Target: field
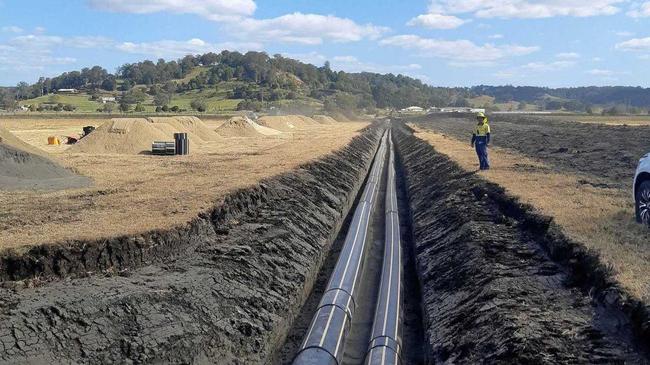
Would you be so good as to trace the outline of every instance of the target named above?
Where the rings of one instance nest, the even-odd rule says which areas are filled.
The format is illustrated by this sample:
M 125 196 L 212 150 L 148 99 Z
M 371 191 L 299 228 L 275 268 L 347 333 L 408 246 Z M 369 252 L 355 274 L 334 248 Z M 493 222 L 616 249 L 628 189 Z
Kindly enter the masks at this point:
M 650 134 L 650 126 L 623 126 L 592 119 L 587 123 L 558 117 L 497 116 L 493 120 L 492 170 L 477 173 L 474 151 L 468 146 L 473 118 L 445 115 L 341 122 L 326 116 L 283 116 L 194 118 L 15 118 L 0 120 L 1 134 L 0 187 L 4 171 L 15 172 L 17 163 L 40 168 L 44 161 L 11 148 L 42 149 L 43 154 L 72 173 L 92 178 L 91 186 L 0 190 L 0 324 L 0 363 L 177 363 L 288 364 L 301 357 L 330 356 L 345 364 L 362 363 L 377 329 L 401 346 L 372 346 L 372 353 L 399 355 L 404 363 L 646 363 L 650 295 L 648 230 L 633 221 L 629 185 L 630 173 Z M 188 131 L 189 156 L 151 156 L 151 139 L 167 138 L 180 129 Z M 88 124 L 99 128 L 73 146 L 47 146 L 47 137 L 76 135 Z M 35 171 L 19 170 L 18 182 Z
M 543 213 L 553 217 L 571 237 L 600 253 L 606 262 L 614 268 L 617 278 L 636 295 L 650 301 L 650 279 L 646 274 L 650 268 L 649 230 L 634 223 L 634 213 L 630 190 L 637 159 L 648 151 L 647 141 L 650 136 L 650 128 L 586 124 L 561 121 L 556 117 L 533 117 L 497 116 L 491 123 L 495 148 L 492 152 L 493 169 L 481 173 L 486 178 L 504 187 L 511 193 L 536 207 Z M 476 156 L 468 141 L 473 125 L 472 119 L 439 117 L 415 122 L 416 134 L 430 143 L 439 151 L 455 160 L 468 171 L 475 171 Z
M 47 135 L 67 135 L 80 132 L 84 125 L 100 125 L 102 120 L 67 119 L 63 120 L 27 119 L 0 123 L 24 140 L 53 154 L 61 163 L 94 180 L 95 184 L 92 188 L 72 191 L 47 193 L 31 192 L 5 194 L 0 192 L 4 205 L 0 245 L 1 249 L 25 247 L 49 242 L 55 237 L 57 241 L 80 239 L 89 240 L 164 228 L 188 221 L 199 212 L 207 209 L 230 192 L 253 184 L 261 179 L 281 173 L 344 146 L 366 124 L 354 123 L 298 131 L 277 137 L 259 138 L 231 138 L 198 148 L 189 158 L 179 157 L 164 158 L 148 156 L 114 155 L 94 155 L 64 152 L 69 146 L 46 146 Z M 205 120 L 210 127 L 215 128 L 222 122 L 215 120 Z M 78 229 L 85 226 L 94 228 L 90 230 Z

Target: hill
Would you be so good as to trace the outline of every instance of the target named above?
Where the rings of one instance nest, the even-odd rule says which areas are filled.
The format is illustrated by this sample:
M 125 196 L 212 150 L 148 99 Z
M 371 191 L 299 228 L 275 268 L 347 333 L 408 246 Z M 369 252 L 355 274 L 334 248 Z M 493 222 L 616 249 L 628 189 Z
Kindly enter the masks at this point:
M 190 55 L 178 60 L 153 62 L 148 60 L 120 66 L 114 75 L 99 66 L 64 73 L 52 78 L 42 78 L 35 84 L 20 83 L 16 87 L 0 89 L 0 108 L 11 109 L 21 106 L 34 111 L 117 112 L 175 112 L 192 110 L 215 113 L 239 110 L 269 111 L 279 109 L 295 112 L 316 112 L 324 109 L 331 113 L 362 112 L 373 113 L 376 108 L 399 109 L 413 105 L 425 107 L 436 106 L 466 106 L 485 107 L 492 110 L 561 110 L 583 112 L 603 111 L 607 113 L 645 113 L 650 106 L 650 89 L 627 87 L 589 87 L 553 89 L 538 87 L 492 86 L 481 85 L 469 88 L 433 87 L 413 78 L 402 75 L 332 71 L 328 62 L 319 67 L 278 55 L 270 56 L 262 52 L 244 53 L 224 51 L 218 54 Z M 76 89 L 76 94 L 53 96 L 59 89 Z

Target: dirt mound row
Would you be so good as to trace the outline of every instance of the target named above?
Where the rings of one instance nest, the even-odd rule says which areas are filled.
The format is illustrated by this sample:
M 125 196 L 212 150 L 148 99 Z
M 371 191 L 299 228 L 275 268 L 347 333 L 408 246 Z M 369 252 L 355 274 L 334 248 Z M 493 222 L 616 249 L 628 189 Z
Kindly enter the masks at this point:
M 191 116 L 182 116 L 178 117 L 151 117 L 147 118 L 151 123 L 168 124 L 177 132 L 182 132 L 191 134 L 190 139 L 192 139 L 192 136 L 199 142 L 217 141 L 221 140 L 220 136 L 211 129 L 197 117 Z
M 57 190 L 90 186 L 91 180 L 85 177 L 76 174 L 44 156 L 46 152 L 40 151 L 41 155 L 30 152 L 36 148 L 32 148 L 15 137 L 9 132 L 0 128 L 1 139 L 0 144 L 0 190 Z M 20 148 L 26 146 L 26 151 Z
M 336 124 L 337 122 L 335 119 L 329 116 L 325 115 L 314 115 L 312 118 L 312 119 L 321 124 L 326 124 L 324 125 L 332 124 Z
M 204 124 L 201 120 L 195 117 L 155 117 L 151 118 L 115 118 L 103 124 L 89 135 L 70 148 L 67 152 L 76 153 L 109 154 L 138 154 L 150 152 L 152 141 L 172 141 L 174 133 L 182 132 L 187 133 L 191 145 L 199 145 L 211 141 L 220 141 L 221 137 Z
M 605 296 L 593 304 L 588 293 L 614 293 L 617 286 L 608 279 L 607 271 L 594 255 L 569 241 L 558 232 L 551 232 L 549 219 L 537 215 L 528 207 L 507 196 L 502 189 L 466 172 L 446 157 L 435 152 L 431 146 L 413 136 L 409 131 L 401 130 L 396 133 L 400 164 L 403 169 L 409 196 L 418 275 L 422 290 L 428 350 L 432 362 L 459 363 L 644 363 L 644 355 L 633 344 L 632 327 L 617 309 L 603 305 Z M 549 252 L 556 261 L 549 259 Z
M 280 345 L 311 287 L 329 248 L 365 176 L 380 136 L 378 127 L 365 131 L 345 148 L 291 172 L 263 181 L 259 186 L 232 194 L 210 214 L 203 214 L 186 226 L 167 231 L 157 231 L 134 237 L 121 237 L 98 242 L 79 242 L 35 248 L 23 256 L 5 257 L 0 263 L 3 278 L 46 278 L 52 275 L 86 274 L 90 271 L 107 270 L 104 275 L 42 283 L 35 289 L 26 288 L 37 281 L 3 282 L 0 292 L 0 363 L 204 363 L 249 364 L 267 363 L 273 350 Z
M 249 137 L 272 136 L 282 135 L 280 131 L 257 124 L 248 117 L 233 117 L 215 130 L 220 136 L 227 137 Z
M 320 124 L 311 118 L 305 116 L 299 115 L 287 115 L 285 116 L 265 116 L 258 119 L 258 124 L 274 129 L 287 132 L 289 131 L 300 130 L 319 125 Z

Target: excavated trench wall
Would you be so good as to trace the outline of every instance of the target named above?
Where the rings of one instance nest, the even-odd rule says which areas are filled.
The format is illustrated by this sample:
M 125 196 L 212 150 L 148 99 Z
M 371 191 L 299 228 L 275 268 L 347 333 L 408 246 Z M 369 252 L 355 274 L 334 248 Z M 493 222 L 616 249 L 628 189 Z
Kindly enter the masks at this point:
M 594 254 L 566 238 L 549 218 L 535 213 L 533 209 L 508 196 L 502 188 L 483 180 L 474 173 L 465 171 L 447 157 L 436 152 L 430 145 L 414 136 L 408 127 L 401 125 L 393 127 L 398 152 L 400 173 L 405 181 L 409 202 L 417 272 L 421 287 L 427 357 L 430 363 L 646 363 L 648 335 L 647 307 L 627 295 L 612 279 L 609 271 Z
M 63 246 L 50 245 L 32 249 L 24 255 L 5 257 L 1 260 L 0 311 L 0 363 L 195 363 L 250 364 L 267 362 L 273 350 L 282 344 L 296 314 L 310 291 L 320 267 L 367 173 L 383 129 L 381 125 L 375 124 L 365 130 L 345 148 L 290 172 L 264 181 L 254 188 L 243 190 L 231 195 L 211 213 L 202 215 L 181 228 L 95 242 L 73 242 Z

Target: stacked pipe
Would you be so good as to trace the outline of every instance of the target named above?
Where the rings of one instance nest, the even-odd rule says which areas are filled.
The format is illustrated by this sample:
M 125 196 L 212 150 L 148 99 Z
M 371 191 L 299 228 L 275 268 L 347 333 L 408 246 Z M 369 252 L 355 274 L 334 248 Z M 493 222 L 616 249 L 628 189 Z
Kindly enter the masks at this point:
M 155 140 L 152 144 L 152 154 L 157 155 L 175 155 L 176 151 L 174 142 L 156 141 Z
M 175 154 L 178 155 L 185 155 L 189 154 L 189 140 L 187 134 L 188 133 L 174 133 L 175 149 Z
M 399 215 L 398 211 L 395 174 L 394 149 L 389 132 L 389 154 L 387 188 L 385 210 L 385 237 L 384 254 L 379 293 L 369 347 L 366 357 L 366 365 L 395 365 L 400 364 L 401 341 L 401 329 L 399 325 L 401 318 L 401 285 L 402 271 Z
M 311 323 L 309 330 L 298 353 L 294 359 L 293 364 L 297 365 L 316 364 L 324 364 L 339 365 L 343 354 L 343 345 L 349 333 L 350 327 L 355 311 L 355 292 L 360 278 L 366 244 L 366 237 L 371 215 L 379 188 L 387 147 L 387 136 L 385 132 L 376 155 L 361 198 L 356 209 L 337 262 L 331 277 Z

